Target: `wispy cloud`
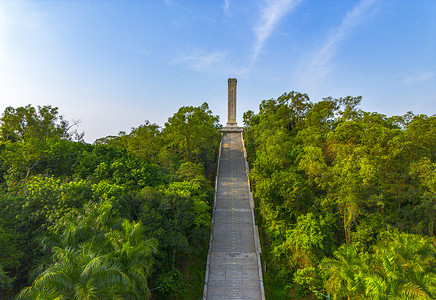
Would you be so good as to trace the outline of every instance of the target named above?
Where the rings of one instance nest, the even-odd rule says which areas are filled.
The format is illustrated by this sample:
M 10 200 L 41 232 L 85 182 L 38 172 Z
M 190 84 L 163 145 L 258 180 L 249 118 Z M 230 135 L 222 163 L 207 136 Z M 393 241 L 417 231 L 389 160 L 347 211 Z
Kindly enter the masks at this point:
M 304 81 L 318 82 L 325 78 L 331 71 L 331 62 L 337 52 L 338 47 L 340 46 L 341 42 L 350 36 L 355 28 L 371 15 L 369 13 L 374 4 L 375 0 L 362 0 L 350 11 L 346 15 L 339 26 L 335 28 L 331 31 L 323 45 L 307 60 L 306 60 L 302 66 L 304 70 L 302 76 Z
M 183 63 L 196 70 L 204 70 L 223 61 L 227 58 L 228 54 L 227 52 L 219 51 L 214 51 L 210 53 L 206 53 L 203 51 L 195 51 L 188 54 L 183 54 L 178 58 L 171 62 L 174 63 Z
M 414 75 L 404 78 L 402 82 L 405 84 L 416 83 L 425 82 L 435 77 L 435 73 L 428 71 L 427 71 L 417 75 Z
M 266 0 L 260 12 L 261 15 L 258 23 L 254 29 L 256 40 L 254 48 L 254 53 L 252 57 L 252 62 L 254 63 L 264 47 L 266 42 L 276 28 L 280 20 L 285 16 L 303 0 Z
M 228 16 L 230 16 L 230 0 L 224 0 L 223 9 L 224 13 Z

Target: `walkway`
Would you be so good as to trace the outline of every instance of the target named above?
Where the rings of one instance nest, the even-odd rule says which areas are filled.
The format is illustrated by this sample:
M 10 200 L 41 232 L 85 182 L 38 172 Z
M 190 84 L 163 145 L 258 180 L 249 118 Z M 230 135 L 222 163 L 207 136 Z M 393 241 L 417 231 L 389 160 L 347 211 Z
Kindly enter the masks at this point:
M 254 206 L 247 176 L 248 166 L 246 161 L 241 132 L 226 132 L 223 136 L 218 169 L 215 204 L 213 218 L 211 242 L 209 248 L 208 260 L 203 298 L 209 300 L 238 299 L 263 300 L 264 298 L 261 268 L 260 263 L 260 247 L 257 228 L 254 222 Z

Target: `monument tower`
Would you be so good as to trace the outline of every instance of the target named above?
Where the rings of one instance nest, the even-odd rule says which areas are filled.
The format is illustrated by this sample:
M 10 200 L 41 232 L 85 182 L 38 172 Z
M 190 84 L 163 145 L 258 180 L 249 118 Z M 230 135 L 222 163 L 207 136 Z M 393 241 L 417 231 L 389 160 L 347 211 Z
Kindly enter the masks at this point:
M 239 127 L 237 126 L 236 117 L 236 93 L 237 79 L 235 78 L 229 78 L 228 81 L 228 121 L 226 126 L 221 129 L 222 132 L 241 132 L 243 131 L 243 127 Z
M 236 116 L 236 93 L 237 79 L 235 78 L 229 78 L 228 81 L 228 119 L 227 126 L 230 127 L 237 127 Z

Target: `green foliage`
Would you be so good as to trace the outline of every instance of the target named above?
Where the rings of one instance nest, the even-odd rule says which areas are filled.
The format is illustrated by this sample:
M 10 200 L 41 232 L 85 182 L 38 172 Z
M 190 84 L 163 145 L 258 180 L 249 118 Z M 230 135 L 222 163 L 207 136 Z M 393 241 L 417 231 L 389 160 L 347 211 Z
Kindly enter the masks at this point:
M 158 291 L 173 298 L 177 297 L 178 293 L 180 293 L 181 292 L 183 288 L 182 283 L 182 275 L 180 271 L 176 269 L 174 269 L 166 273 L 160 275 L 157 280 L 157 283 L 161 289 Z
M 11 292 L 13 286 L 14 280 L 9 274 L 14 274 L 20 267 L 20 259 L 25 255 L 20 248 L 19 250 L 18 237 L 14 231 L 4 226 L 4 222 L 0 218 L 0 290 L 5 296 Z
M 32 286 L 23 290 L 17 299 L 34 299 L 38 297 L 50 297 L 49 299 L 63 298 L 70 299 L 86 299 L 111 298 L 116 297 L 130 299 L 137 299 L 139 298 L 135 293 L 129 278 L 122 272 L 118 265 L 109 263 L 104 256 L 100 256 L 85 249 L 81 250 L 73 250 L 69 248 L 64 249 L 56 247 L 53 257 L 56 263 L 50 267 L 37 277 Z
M 332 293 L 335 299 L 341 299 L 345 298 L 352 299 L 358 299 L 364 290 L 364 285 L 362 272 L 366 272 L 361 269 L 367 267 L 367 257 L 358 252 L 356 244 L 350 246 L 342 245 L 334 254 L 333 258 L 328 258 L 324 259 L 320 267 L 326 271 L 328 275 L 328 279 L 326 281 L 326 288 L 328 292 Z
M 369 280 L 361 274 L 368 274 L 375 259 L 373 252 L 376 246 L 382 249 L 381 234 L 389 227 L 397 228 L 401 232 L 434 237 L 435 204 L 436 116 L 414 115 L 387 117 L 381 114 L 362 111 L 358 108 L 362 97 L 327 98 L 313 104 L 305 94 L 291 92 L 274 99 L 261 101 L 258 114 L 248 110 L 244 115 L 244 138 L 251 170 L 249 175 L 257 208 L 258 219 L 266 236 L 263 240 L 268 253 L 264 254 L 268 268 L 265 282 L 281 281 L 283 285 L 276 287 L 284 293 L 274 292 L 280 300 L 283 294 L 302 297 L 315 290 L 326 295 L 328 291 L 337 298 L 378 298 L 369 293 Z M 385 297 L 421 297 L 428 292 L 423 280 L 395 285 L 398 291 L 404 288 L 402 296 L 387 293 Z M 422 268 L 422 278 L 433 278 L 431 268 Z M 374 277 L 373 285 L 378 282 L 377 288 L 386 283 L 382 277 Z M 392 252 L 401 250 L 400 244 L 393 243 Z M 415 261 L 420 262 L 426 259 L 415 255 Z M 326 269 L 336 271 L 325 276 Z M 396 266 L 398 270 L 404 271 L 405 266 Z M 433 253 L 429 248 L 425 248 L 428 253 Z
M 213 116 L 207 104 L 203 103 L 200 107 L 181 107 L 173 116 L 169 118 L 162 132 L 163 138 L 169 146 L 167 150 L 181 161 L 202 163 L 206 169 L 206 171 L 213 172 L 210 163 L 216 155 L 219 147 L 220 139 L 220 134 L 218 130 L 220 126 L 218 123 L 219 119 L 217 116 Z
M 168 120 L 164 129 L 155 124 L 148 123 L 132 129 L 131 133 L 99 139 L 93 146 L 80 141 L 82 136 L 70 131 L 71 126 L 58 113 L 58 109 L 50 106 L 7 108 L 0 120 L 0 280 L 1 297 L 13 298 L 15 294 L 24 299 L 149 299 L 153 296 L 165 299 L 176 296 L 180 299 L 200 298 L 204 272 L 196 269 L 205 259 L 211 219 L 210 205 L 213 198 L 213 181 L 220 138 L 218 120 L 204 103 L 201 107 L 184 107 Z M 186 125 L 190 127 L 181 140 L 178 135 Z M 150 291 L 150 287 L 157 287 L 162 282 L 166 288 Z
M 44 140 L 55 137 L 62 138 L 70 137 L 69 130 L 69 125 L 68 121 L 64 120 L 62 116 L 58 116 L 58 107 L 45 106 L 39 107 L 37 109 L 30 105 L 26 105 L 28 106 L 15 108 L 11 107 L 6 108 L 0 120 L 0 137 L 5 141 L 17 142 L 32 139 L 37 139 Z
M 436 267 L 435 248 L 429 239 L 421 236 L 404 233 L 385 231 L 380 234 L 379 240 L 370 252 L 362 252 L 358 250 L 358 244 L 348 247 L 343 246 L 334 253 L 334 258 L 325 258 L 320 266 L 326 270 L 327 281 L 326 286 L 327 290 L 333 295 L 334 299 L 350 298 L 355 299 L 433 299 L 435 294 L 436 273 L 434 272 Z
M 5 294 L 11 289 L 13 280 L 9 277 L 8 277 L 3 268 L 2 264 L 0 262 L 0 290 Z

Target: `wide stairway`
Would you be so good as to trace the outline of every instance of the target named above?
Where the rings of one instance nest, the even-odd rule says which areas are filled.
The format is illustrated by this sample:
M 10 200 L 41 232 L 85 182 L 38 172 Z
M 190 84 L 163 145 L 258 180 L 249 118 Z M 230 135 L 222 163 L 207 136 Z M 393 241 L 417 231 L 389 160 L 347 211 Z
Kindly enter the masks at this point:
M 254 206 L 247 176 L 248 169 L 243 144 L 241 132 L 228 132 L 223 134 L 219 158 L 215 202 L 212 222 L 212 234 L 210 242 L 203 298 L 209 300 L 222 299 L 265 299 L 264 294 L 260 261 L 260 246 L 257 227 L 254 222 Z

